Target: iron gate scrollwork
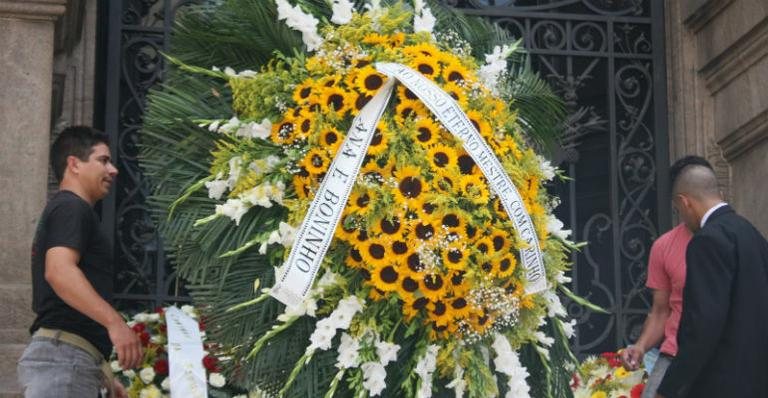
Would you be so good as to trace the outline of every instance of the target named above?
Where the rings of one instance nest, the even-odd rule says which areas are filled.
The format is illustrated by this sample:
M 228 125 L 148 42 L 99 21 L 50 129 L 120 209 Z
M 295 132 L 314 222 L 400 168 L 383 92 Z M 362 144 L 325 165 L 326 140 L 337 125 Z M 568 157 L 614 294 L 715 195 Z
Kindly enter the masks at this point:
M 487 16 L 523 40 L 533 66 L 565 99 L 569 114 L 555 159 L 573 180 L 550 187 L 563 200 L 557 214 L 574 231 L 575 239 L 590 244 L 573 257 L 575 291 L 612 312 L 608 316 L 591 312 L 570 303 L 569 311 L 579 322 L 573 348 L 580 353 L 612 350 L 635 340 L 651 302 L 643 287 L 647 258 L 652 240 L 670 225 L 665 176 L 668 165 L 663 34 L 663 4 L 661 0 L 439 0 L 468 14 Z M 167 47 L 174 15 L 178 8 L 192 1 L 172 0 L 110 0 L 107 32 L 106 130 L 111 133 L 120 172 L 116 193 L 104 202 L 104 219 L 115 231 L 115 255 L 120 268 L 117 278 L 118 297 L 127 306 L 145 306 L 183 299 L 177 278 L 169 268 L 145 202 L 149 190 L 136 162 L 136 144 L 148 88 L 162 80 L 164 65 L 159 52 Z

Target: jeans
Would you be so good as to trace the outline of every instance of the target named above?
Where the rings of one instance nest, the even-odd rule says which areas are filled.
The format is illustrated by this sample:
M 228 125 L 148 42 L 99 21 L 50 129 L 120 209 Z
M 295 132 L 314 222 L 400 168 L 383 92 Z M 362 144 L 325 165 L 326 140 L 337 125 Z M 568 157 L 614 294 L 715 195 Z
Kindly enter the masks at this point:
M 659 386 L 664 377 L 667 370 L 673 358 L 661 353 L 656 361 L 652 371 L 648 378 L 641 398 L 655 398 Z
M 17 367 L 19 382 L 26 398 L 95 398 L 99 396 L 103 378 L 99 362 L 84 350 L 69 344 L 60 341 L 42 337 L 34 337 L 21 356 Z

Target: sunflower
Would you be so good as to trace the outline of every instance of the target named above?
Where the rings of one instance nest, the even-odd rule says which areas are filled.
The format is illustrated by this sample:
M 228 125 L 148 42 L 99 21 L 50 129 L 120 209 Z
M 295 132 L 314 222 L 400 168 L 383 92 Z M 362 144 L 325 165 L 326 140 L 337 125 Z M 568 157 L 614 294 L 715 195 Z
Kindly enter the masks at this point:
M 313 194 L 313 181 L 310 177 L 306 176 L 302 176 L 294 175 L 292 179 L 293 186 L 298 199 L 309 199 Z
M 388 258 L 387 247 L 384 242 L 383 242 L 378 239 L 371 238 L 357 246 L 364 263 L 373 267 L 381 267 L 391 263 Z
M 271 136 L 271 140 L 276 143 L 282 145 L 286 145 L 292 143 L 294 140 L 294 131 L 295 127 L 293 118 L 289 116 L 284 116 L 283 120 L 278 123 L 272 124 Z
M 496 259 L 495 262 L 494 267 L 497 271 L 497 277 L 502 278 L 507 278 L 513 274 L 517 264 L 517 260 L 515 256 L 511 253 L 507 253 L 502 256 Z
M 469 290 L 471 284 L 468 279 L 466 271 L 460 270 L 451 271 L 447 276 L 449 278 L 449 282 L 447 288 L 449 292 L 455 296 L 462 296 L 466 294 Z
M 306 111 L 301 111 L 294 121 L 294 135 L 299 138 L 304 139 L 310 136 L 314 132 L 315 126 L 315 118 L 310 112 Z
M 493 248 L 493 243 L 490 237 L 483 237 L 479 239 L 474 243 L 476 251 L 482 255 L 489 256 L 493 255 L 496 252 Z
M 320 140 L 319 144 L 329 150 L 329 152 L 335 152 L 341 144 L 343 140 L 343 136 L 334 126 L 329 125 L 322 127 L 320 135 Z
M 368 148 L 368 154 L 375 156 L 382 154 L 386 150 L 388 141 L 389 131 L 386 124 L 383 120 L 378 123 Z
M 409 321 L 421 314 L 422 311 L 426 309 L 429 303 L 428 299 L 424 297 L 419 297 L 409 302 L 405 302 L 403 306 L 403 313 L 407 321 Z
M 292 98 L 297 105 L 302 105 L 306 103 L 312 96 L 317 94 L 317 88 L 315 82 L 312 78 L 308 78 L 301 83 L 296 86 L 293 92 Z
M 405 255 L 406 260 L 405 262 L 407 270 L 408 275 L 412 276 L 414 280 L 419 280 L 423 279 L 423 270 L 425 269 L 425 265 L 421 260 L 419 253 L 413 250 L 409 250 Z
M 392 216 L 390 217 L 384 217 L 377 221 L 376 225 L 373 228 L 373 232 L 379 234 L 392 237 L 397 237 L 401 236 L 404 231 L 404 227 L 400 221 L 400 217 L 396 216 Z
M 433 301 L 431 310 L 429 314 L 430 318 L 434 321 L 435 325 L 445 327 L 447 327 L 454 318 L 454 314 L 449 305 L 450 304 L 448 300 L 438 300 L 434 302 Z
M 369 95 L 362 93 L 357 93 L 354 100 L 353 109 L 353 114 L 357 114 L 354 111 L 360 111 L 373 97 Z
M 476 311 L 471 311 L 469 318 L 469 322 L 470 328 L 479 334 L 483 334 L 492 326 L 494 321 L 492 316 L 486 312 L 481 310 Z
M 494 252 L 501 253 L 509 251 L 512 243 L 509 234 L 503 230 L 497 229 L 490 236 L 493 246 Z
M 369 213 L 373 205 L 374 193 L 369 190 L 365 190 L 357 189 L 352 191 L 349 197 L 347 206 L 353 213 L 361 215 L 365 215 Z
M 369 283 L 376 288 L 384 292 L 393 292 L 397 290 L 400 284 L 401 274 L 394 266 L 390 265 L 375 266 L 371 271 L 371 279 Z
M 425 182 L 421 174 L 421 169 L 414 166 L 407 166 L 400 169 L 395 172 L 396 182 L 397 185 L 394 193 L 396 201 L 402 204 L 407 204 L 412 203 L 419 199 L 421 195 L 423 195 L 428 186 Z
M 477 175 L 466 175 L 461 177 L 459 184 L 460 190 L 464 196 L 468 198 L 472 202 L 476 204 L 484 204 L 488 203 L 490 195 L 488 187 L 481 177 Z
M 447 292 L 447 286 L 446 282 L 443 277 L 439 274 L 430 274 L 423 277 L 420 282 L 420 289 L 424 296 L 434 302 L 438 300 L 444 296 Z
M 466 114 L 472 124 L 475 128 L 482 136 L 488 140 L 493 137 L 493 132 L 491 126 L 488 122 L 484 120 L 483 116 L 476 110 L 469 110 Z
M 397 48 L 402 46 L 405 41 L 406 36 L 405 33 L 401 32 L 397 32 L 392 34 L 388 36 L 387 41 L 388 45 L 392 48 Z
M 415 94 L 409 89 L 403 85 L 398 85 L 397 88 L 397 100 L 401 102 L 404 101 L 410 100 L 411 101 L 418 101 L 419 99 L 417 95 Z
M 422 56 L 431 57 L 435 57 L 442 52 L 438 48 L 431 44 L 427 43 L 420 43 L 415 45 L 407 46 L 402 50 L 404 54 L 413 58 Z
M 446 170 L 457 164 L 457 155 L 455 150 L 447 145 L 437 144 L 428 149 L 427 156 L 429 162 L 436 171 L 441 169 Z
M 399 127 L 405 126 L 407 120 L 414 119 L 420 116 L 425 118 L 428 114 L 428 111 L 424 105 L 419 100 L 401 100 L 395 108 L 395 112 L 394 119 Z
M 317 81 L 317 85 L 328 88 L 333 87 L 338 87 L 343 80 L 341 75 L 337 74 L 331 74 L 321 78 Z
M 384 45 L 388 43 L 389 36 L 385 35 L 382 35 L 378 33 L 369 33 L 364 36 L 362 40 L 363 44 L 378 45 Z
M 384 176 L 382 173 L 383 171 L 381 167 L 379 167 L 375 161 L 371 161 L 361 167 L 359 174 L 363 178 L 366 183 L 372 183 L 380 185 L 384 182 Z
M 362 257 L 358 249 L 354 248 L 350 248 L 347 256 L 345 259 L 345 264 L 351 268 L 362 268 L 363 266 Z M 365 273 L 363 273 L 369 276 L 365 279 L 370 279 L 370 275 L 364 269 Z
M 400 280 L 397 290 L 398 295 L 406 302 L 410 302 L 416 299 L 416 295 L 419 289 L 419 282 L 410 275 L 405 274 Z
M 452 314 L 453 318 L 464 319 L 468 317 L 472 310 L 471 305 L 463 295 L 459 295 L 448 299 L 448 304 L 449 312 Z
M 461 174 L 468 175 L 475 174 L 479 172 L 479 168 L 477 167 L 476 163 L 472 157 L 468 153 L 463 150 L 458 154 L 457 161 Z
M 354 99 L 348 92 L 338 87 L 328 87 L 322 90 L 320 98 L 320 104 L 322 111 L 335 114 L 339 116 L 342 116 L 352 107 Z
M 434 220 L 421 218 L 423 219 L 417 220 L 413 223 L 413 234 L 419 239 L 423 241 L 428 241 L 435 237 L 440 228 Z
M 354 237 L 358 232 L 358 223 L 357 219 L 353 216 L 347 215 L 343 215 L 334 233 L 334 236 L 339 239 L 350 243 L 354 242 Z
M 369 65 L 356 71 L 355 86 L 360 92 L 360 93 L 372 96 L 376 94 L 383 85 L 386 80 L 385 76 L 377 71 L 373 66 Z
M 417 120 L 415 126 L 415 141 L 425 147 L 429 147 L 437 142 L 440 132 L 440 126 L 430 118 L 422 118 Z
M 309 150 L 302 160 L 300 161 L 300 165 L 312 175 L 319 175 L 326 172 L 330 163 L 330 159 L 325 149 L 316 147 Z
M 464 89 L 454 82 L 449 82 L 443 86 L 443 90 L 448 94 L 459 104 L 461 108 L 466 108 L 468 104 L 468 97 Z
M 439 64 L 435 58 L 430 56 L 420 55 L 415 57 L 408 65 L 423 75 L 433 80 L 438 76 L 440 72 L 440 68 Z
M 468 253 L 464 250 L 460 244 L 456 243 L 452 243 L 442 250 L 442 258 L 444 266 L 449 269 L 454 270 L 462 270 L 465 268 L 465 264 L 468 258 Z
M 441 75 L 446 82 L 456 83 L 461 82 L 468 80 L 470 73 L 467 68 L 466 68 L 457 62 L 449 62 L 443 67 Z

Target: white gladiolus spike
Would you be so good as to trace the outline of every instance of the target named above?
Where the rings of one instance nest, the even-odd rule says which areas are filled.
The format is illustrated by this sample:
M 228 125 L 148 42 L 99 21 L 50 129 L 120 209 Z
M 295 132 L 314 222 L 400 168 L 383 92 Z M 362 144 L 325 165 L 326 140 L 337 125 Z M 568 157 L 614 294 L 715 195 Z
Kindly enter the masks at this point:
M 425 4 L 424 0 L 414 0 L 414 7 L 415 10 L 414 15 L 414 32 L 418 32 L 425 31 L 432 34 L 436 23 L 436 19 L 429 8 Z
M 333 0 L 332 8 L 333 14 L 331 20 L 334 24 L 342 25 L 346 24 L 350 22 L 352 17 L 353 5 L 349 0 Z
M 322 44 L 323 40 L 317 32 L 317 26 L 319 22 L 314 16 L 303 12 L 299 6 L 292 7 L 287 0 L 276 0 L 278 15 L 278 20 L 285 20 L 286 25 L 302 33 L 302 40 L 307 47 L 308 51 L 316 51 Z

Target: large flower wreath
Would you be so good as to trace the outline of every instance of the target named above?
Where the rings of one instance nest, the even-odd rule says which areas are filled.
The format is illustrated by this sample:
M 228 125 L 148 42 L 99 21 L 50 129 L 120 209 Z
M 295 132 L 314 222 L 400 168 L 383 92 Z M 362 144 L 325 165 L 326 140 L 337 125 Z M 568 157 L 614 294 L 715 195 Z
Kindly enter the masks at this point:
M 541 187 L 557 173 L 530 145 L 553 129 L 561 113 L 555 96 L 524 68 L 509 68 L 506 59 L 515 52 L 514 45 L 491 46 L 507 39 L 495 26 L 416 0 L 412 3 L 371 1 L 356 8 L 347 0 L 233 0 L 192 7 L 179 20 L 166 85 L 152 93 L 143 135 L 142 164 L 154 183 L 153 203 L 165 242 L 196 301 L 207 311 L 209 336 L 234 358 L 226 376 L 245 387 L 285 396 L 459 396 L 482 397 L 569 396 L 570 365 L 575 361 L 567 346 L 573 328 L 555 291 L 571 295 L 564 285 L 571 242 L 551 212 L 558 202 Z M 545 290 L 531 294 L 525 265 L 518 252 L 532 247 L 520 235 L 478 164 L 413 91 L 399 84 L 375 129 L 367 152 L 311 289 L 300 303 L 287 307 L 269 295 L 277 277 L 287 272 L 283 264 L 320 186 L 359 112 L 390 80 L 376 68 L 383 62 L 397 62 L 423 75 L 452 97 L 493 152 L 519 192 L 523 208 L 532 221 L 545 268 Z

